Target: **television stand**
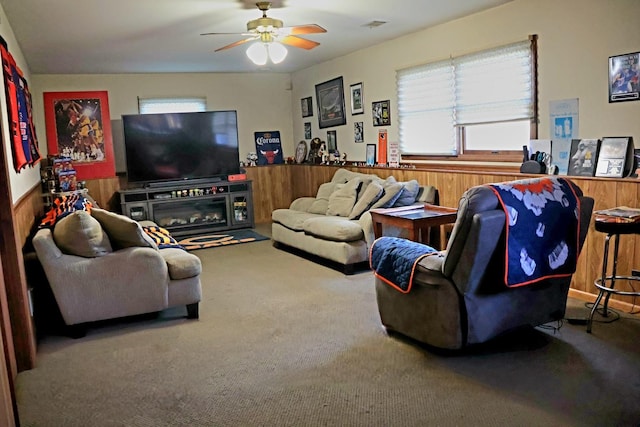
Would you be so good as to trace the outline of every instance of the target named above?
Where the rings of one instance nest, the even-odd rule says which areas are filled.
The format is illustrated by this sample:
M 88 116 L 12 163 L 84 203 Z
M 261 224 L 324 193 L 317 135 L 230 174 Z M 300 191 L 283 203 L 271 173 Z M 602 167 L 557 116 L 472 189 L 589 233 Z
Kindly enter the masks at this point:
M 164 183 L 160 186 L 149 186 L 145 188 L 124 190 L 120 191 L 121 210 L 123 214 L 137 221 L 150 220 L 170 231 L 173 236 L 181 236 L 254 227 L 254 221 L 252 201 L 252 181 L 242 181 L 230 182 L 214 178 L 205 180 L 187 180 L 178 182 Z

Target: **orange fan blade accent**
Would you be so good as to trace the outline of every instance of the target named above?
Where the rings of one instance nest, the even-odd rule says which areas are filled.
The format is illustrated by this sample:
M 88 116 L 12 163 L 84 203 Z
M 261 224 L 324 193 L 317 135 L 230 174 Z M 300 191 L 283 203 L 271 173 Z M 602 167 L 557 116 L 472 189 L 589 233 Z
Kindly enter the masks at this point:
M 327 33 L 326 29 L 318 25 L 314 24 L 305 25 L 290 27 L 289 29 L 285 30 L 286 34 L 291 35 L 313 34 L 316 33 Z
M 248 37 L 250 38 L 243 39 L 217 49 L 214 51 L 216 52 L 232 48 L 243 44 L 256 39 L 256 37 Z
M 281 43 L 295 47 L 301 48 L 309 50 L 319 45 L 320 43 L 313 41 L 294 36 L 288 36 L 278 39 Z

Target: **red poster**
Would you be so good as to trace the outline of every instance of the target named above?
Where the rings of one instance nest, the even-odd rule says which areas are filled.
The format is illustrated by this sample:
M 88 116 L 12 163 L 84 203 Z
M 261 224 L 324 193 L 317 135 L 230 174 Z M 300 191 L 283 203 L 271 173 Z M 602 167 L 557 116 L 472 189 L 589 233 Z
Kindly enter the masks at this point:
M 77 179 L 82 180 L 115 177 L 115 165 L 107 91 L 94 91 L 90 92 L 44 92 L 44 104 L 48 155 L 71 158 L 73 167 L 77 172 Z

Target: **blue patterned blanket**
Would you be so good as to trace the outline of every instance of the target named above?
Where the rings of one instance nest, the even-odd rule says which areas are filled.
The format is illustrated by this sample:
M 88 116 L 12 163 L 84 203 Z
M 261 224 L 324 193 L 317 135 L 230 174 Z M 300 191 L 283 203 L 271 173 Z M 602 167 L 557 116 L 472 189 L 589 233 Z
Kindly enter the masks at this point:
M 564 178 L 547 177 L 536 179 L 488 185 L 498 197 L 506 215 L 506 249 L 505 284 L 510 287 L 522 286 L 540 281 L 547 278 L 569 276 L 575 272 L 579 252 L 580 204 L 571 182 Z
M 392 237 L 381 237 L 375 240 L 370 250 L 370 266 L 376 276 L 399 291 L 407 294 L 411 289 L 413 276 L 417 263 L 424 257 L 437 253 L 434 248 L 423 244 L 404 239 Z

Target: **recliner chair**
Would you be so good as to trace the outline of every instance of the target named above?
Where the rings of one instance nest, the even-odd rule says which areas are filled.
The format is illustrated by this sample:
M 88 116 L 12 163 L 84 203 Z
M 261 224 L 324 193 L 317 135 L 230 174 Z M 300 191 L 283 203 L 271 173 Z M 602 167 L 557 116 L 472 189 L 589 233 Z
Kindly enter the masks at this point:
M 505 285 L 505 232 L 506 216 L 500 200 L 491 187 L 480 185 L 467 190 L 460 199 L 457 219 L 445 251 L 422 258 L 414 268 L 412 285 L 408 293 L 400 292 L 376 275 L 375 286 L 378 306 L 381 322 L 386 328 L 437 348 L 448 349 L 460 349 L 469 345 L 485 342 L 501 334 L 525 326 L 532 327 L 563 318 L 572 275 L 545 279 L 525 286 L 509 287 Z M 577 253 L 582 247 L 588 230 L 593 208 L 593 199 L 583 195 L 579 187 L 567 179 L 580 203 L 580 222 Z M 536 183 L 543 177 L 511 182 L 526 184 Z

